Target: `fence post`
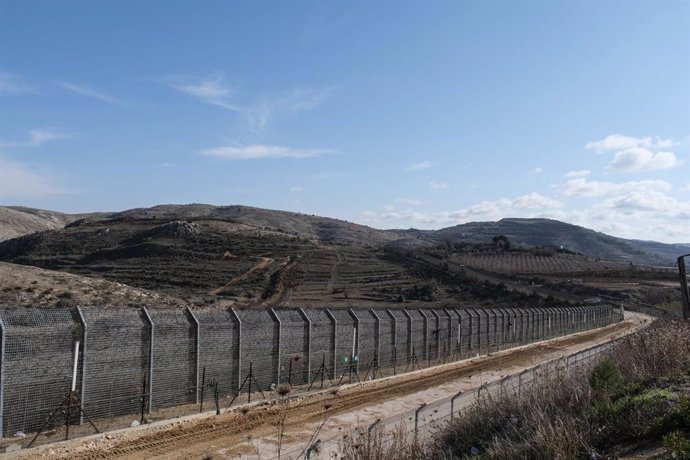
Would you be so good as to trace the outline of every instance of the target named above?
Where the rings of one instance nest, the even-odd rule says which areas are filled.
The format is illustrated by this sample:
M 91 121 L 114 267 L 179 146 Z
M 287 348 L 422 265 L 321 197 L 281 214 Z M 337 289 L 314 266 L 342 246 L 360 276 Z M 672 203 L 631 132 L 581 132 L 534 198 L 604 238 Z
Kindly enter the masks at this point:
M 348 312 L 354 321 L 355 329 L 355 342 L 354 344 L 355 352 L 351 358 L 351 359 L 355 359 L 356 365 L 356 372 L 357 376 L 359 375 L 360 359 L 360 326 L 360 322 L 359 318 L 356 314 L 353 309 L 348 309 Z
M 87 325 L 82 311 L 80 306 L 77 306 L 76 309 L 78 320 L 82 327 L 82 345 L 81 349 L 82 353 L 82 360 L 80 372 L 81 372 L 80 397 L 80 403 L 83 409 L 85 398 L 86 362 L 87 340 Z M 83 411 L 80 411 L 79 425 L 83 424 L 84 418 Z
M 436 319 L 435 334 L 436 332 L 436 356 L 435 358 L 437 361 L 440 360 L 441 348 L 441 321 L 440 316 L 434 309 L 430 309 L 431 313 Z
M 394 371 L 394 376 L 396 372 L 395 369 L 396 369 L 397 351 L 398 340 L 397 339 L 397 321 L 390 309 L 386 309 L 386 313 L 390 318 L 392 322 L 392 349 L 391 360 L 393 365 Z
M 410 314 L 406 309 L 402 308 L 401 310 L 407 319 L 407 359 L 409 360 L 412 354 L 412 319 Z
M 452 423 L 454 416 L 454 408 L 455 400 L 463 394 L 464 392 L 465 391 L 461 390 L 459 392 L 454 395 L 451 399 L 450 412 L 450 419 Z
M 311 378 L 311 357 L 312 351 L 311 344 L 312 328 L 312 324 L 310 319 L 307 315 L 303 308 L 299 308 L 299 312 L 302 317 L 307 323 L 307 338 L 306 336 L 307 356 L 305 357 L 307 364 L 307 376 L 305 380 L 308 382 Z
M 337 374 L 337 321 L 335 317 L 329 309 L 325 310 L 327 316 L 331 319 L 332 324 L 333 338 L 332 360 L 333 370 L 333 378 L 336 378 Z
M 276 377 L 276 382 L 279 386 L 280 383 L 281 365 L 281 347 L 282 323 L 280 319 L 273 308 L 268 311 L 272 317 L 277 324 L 277 354 Z
M 425 407 L 426 407 L 427 403 L 423 403 L 415 410 L 414 427 L 414 431 L 415 441 L 417 440 L 418 434 L 418 417 L 421 410 Z
M 3 439 L 4 429 L 3 421 L 4 419 L 4 400 L 5 366 L 6 358 L 5 360 L 6 338 L 6 328 L 1 314 L 0 317 L 0 439 Z
M 149 339 L 148 362 L 148 411 L 150 414 L 152 410 L 153 380 L 153 372 L 154 368 L 153 364 L 154 350 L 154 323 L 146 307 L 142 307 L 142 311 L 147 322 L 149 326 Z
M 234 307 L 231 307 L 230 310 L 234 317 L 237 322 L 238 327 L 237 334 L 237 355 L 238 377 L 238 389 L 241 384 L 243 380 L 242 367 L 242 352 L 241 354 L 242 346 L 242 322 Z
M 431 358 L 430 354 L 429 337 L 429 322 L 428 317 L 422 309 L 418 309 L 419 313 L 422 315 L 424 324 L 424 335 L 423 333 L 424 341 L 424 350 L 425 356 L 427 360 L 427 365 L 430 366 L 430 362 Z
M 195 376 L 196 380 L 196 404 L 199 404 L 200 400 L 200 381 L 199 383 L 200 375 L 199 373 L 200 369 L 200 324 L 198 320 L 192 311 L 190 307 L 186 307 L 186 311 L 187 311 L 196 329 L 195 339 L 196 357 L 196 372 Z
M 375 347 L 376 351 L 375 354 L 376 366 L 379 370 L 381 366 L 380 361 L 381 337 L 381 320 L 377 313 L 373 309 L 369 309 L 370 314 L 373 316 L 376 322 L 375 337 Z

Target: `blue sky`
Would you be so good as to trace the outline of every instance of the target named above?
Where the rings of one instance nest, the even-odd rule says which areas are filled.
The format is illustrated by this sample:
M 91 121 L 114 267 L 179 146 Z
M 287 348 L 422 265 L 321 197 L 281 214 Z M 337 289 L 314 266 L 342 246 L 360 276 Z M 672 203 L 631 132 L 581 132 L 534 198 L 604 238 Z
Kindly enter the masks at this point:
M 551 217 L 620 236 L 674 242 L 690 241 L 690 1 L 632 1 L 260 2 L 127 2 L 0 0 L 0 204 L 33 206 L 71 212 L 126 209 L 165 203 L 241 204 L 337 217 L 381 228 L 439 228 L 465 222 L 510 217 Z

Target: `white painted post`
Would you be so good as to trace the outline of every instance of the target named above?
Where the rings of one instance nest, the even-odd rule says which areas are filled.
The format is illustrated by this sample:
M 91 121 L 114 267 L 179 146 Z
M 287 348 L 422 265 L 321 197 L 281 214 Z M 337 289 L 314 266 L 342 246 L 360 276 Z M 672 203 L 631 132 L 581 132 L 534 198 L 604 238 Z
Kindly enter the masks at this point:
M 76 390 L 76 383 L 77 373 L 78 361 L 80 345 L 80 341 L 76 341 L 75 343 L 74 352 L 73 365 L 72 376 L 71 391 L 73 394 Z
M 82 327 L 82 357 L 81 374 L 80 397 L 80 403 L 84 408 L 85 394 L 86 370 L 87 333 L 87 327 L 85 319 L 82 311 L 80 306 L 77 306 L 76 309 L 78 318 L 80 323 Z M 80 412 L 80 425 L 83 424 L 84 418 L 83 412 Z

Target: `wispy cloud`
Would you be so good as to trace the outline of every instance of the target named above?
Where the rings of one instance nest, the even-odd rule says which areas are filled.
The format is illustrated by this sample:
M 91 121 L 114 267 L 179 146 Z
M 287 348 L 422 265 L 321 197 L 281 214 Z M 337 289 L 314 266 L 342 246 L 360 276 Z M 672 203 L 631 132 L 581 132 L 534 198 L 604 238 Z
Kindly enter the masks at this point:
M 246 112 L 248 108 L 240 106 L 233 102 L 232 98 L 235 92 L 233 88 L 226 84 L 223 73 L 214 73 L 207 76 L 174 76 L 163 79 L 169 86 L 187 95 L 198 99 L 206 103 L 237 112 Z
M 305 191 L 305 188 L 301 186 L 294 186 L 290 188 L 290 193 L 297 194 L 297 193 L 301 193 Z
M 544 167 L 539 166 L 531 170 L 530 171 L 531 174 L 540 174 L 544 171 L 543 168 Z
M 452 211 L 444 211 L 425 213 L 409 209 L 398 211 L 390 209 L 394 207 L 388 207 L 385 213 L 379 214 L 369 210 L 362 214 L 366 222 L 375 222 L 392 221 L 401 222 L 405 225 L 414 224 L 437 227 L 441 225 L 456 224 L 467 222 L 471 220 L 497 219 L 510 216 L 552 217 L 558 216 L 562 213 L 561 209 L 565 206 L 563 202 L 541 195 L 537 191 L 511 199 L 505 198 L 493 201 L 484 201 L 463 209 Z
M 73 134 L 50 128 L 45 129 L 36 129 L 29 131 L 28 139 L 21 141 L 13 141 L 5 142 L 0 140 L 0 147 L 8 148 L 23 147 L 37 147 L 47 142 L 56 140 L 69 139 L 73 137 Z
M 59 85 L 65 89 L 79 95 L 90 98 L 102 101 L 103 102 L 115 105 L 126 105 L 125 102 L 115 97 L 103 92 L 94 89 L 88 86 L 66 82 L 60 82 Z
M 221 72 L 216 72 L 206 76 L 186 75 L 169 76 L 162 79 L 163 83 L 180 92 L 208 104 L 232 111 L 242 116 L 251 130 L 257 132 L 263 130 L 274 116 L 281 112 L 291 112 L 296 113 L 314 110 L 335 93 L 335 87 L 322 88 L 296 87 L 286 93 L 269 95 L 265 94 L 242 94 L 233 86 L 226 82 L 225 75 Z
M 415 163 L 411 165 L 406 168 L 407 171 L 415 171 L 419 170 L 428 169 L 432 167 L 434 165 L 429 161 L 420 161 L 422 162 Z
M 22 78 L 14 74 L 0 70 L 0 96 L 5 95 L 15 95 L 25 93 L 30 93 L 35 92 L 34 88 L 24 82 Z
M 302 88 L 295 88 L 286 96 L 282 102 L 286 104 L 291 109 L 295 111 L 307 111 L 316 109 L 320 106 L 328 99 L 332 97 L 336 90 L 336 87 L 318 88 L 300 87 Z
M 43 197 L 64 194 L 68 192 L 55 184 L 54 178 L 49 174 L 41 171 L 35 165 L 31 165 L 6 158 L 0 155 L 0 198 L 6 199 L 31 198 Z
M 214 157 L 232 160 L 250 160 L 276 158 L 291 158 L 300 159 L 320 156 L 333 151 L 326 149 L 309 149 L 270 145 L 254 144 L 243 146 L 225 146 L 203 150 L 200 153 L 205 156 Z
M 598 153 L 602 153 L 608 151 L 617 151 L 640 147 L 651 149 L 660 148 L 667 148 L 677 144 L 673 140 L 662 138 L 658 136 L 654 137 L 649 136 L 643 137 L 636 137 L 619 134 L 612 134 L 601 140 L 587 143 L 585 147 Z
M 567 197 L 596 197 L 619 193 L 659 191 L 667 192 L 671 190 L 672 186 L 668 182 L 661 180 L 650 180 L 632 181 L 621 183 L 616 183 L 604 181 L 590 181 L 583 177 L 568 180 L 565 184 L 560 187 L 560 194 Z
M 447 182 L 443 181 L 436 180 L 432 180 L 431 182 L 430 180 L 429 187 L 432 189 L 448 189 L 450 186 Z
M 592 171 L 588 170 L 578 170 L 574 171 L 570 171 L 566 173 L 565 172 L 565 177 L 570 178 L 584 177 L 590 175 Z

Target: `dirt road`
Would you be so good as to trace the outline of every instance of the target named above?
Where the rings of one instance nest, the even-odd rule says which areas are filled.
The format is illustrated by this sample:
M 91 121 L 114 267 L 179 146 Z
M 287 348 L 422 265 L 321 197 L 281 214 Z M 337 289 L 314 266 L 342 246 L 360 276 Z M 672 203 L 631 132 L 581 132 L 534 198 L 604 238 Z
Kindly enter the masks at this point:
M 352 428 L 368 424 L 379 418 L 384 419 L 419 406 L 423 402 L 434 401 L 456 393 L 459 389 L 472 388 L 524 369 L 623 335 L 643 326 L 651 321 L 648 316 L 627 312 L 625 322 L 599 329 L 505 351 L 481 357 L 378 380 L 345 386 L 282 402 L 275 401 L 258 405 L 239 407 L 231 412 L 218 416 L 207 414 L 164 422 L 32 449 L 18 454 L 11 454 L 11 458 L 130 459 L 151 458 L 212 459 L 249 458 L 276 458 L 279 427 L 283 419 L 282 458 L 296 458 L 316 430 L 320 439 L 331 439 Z

